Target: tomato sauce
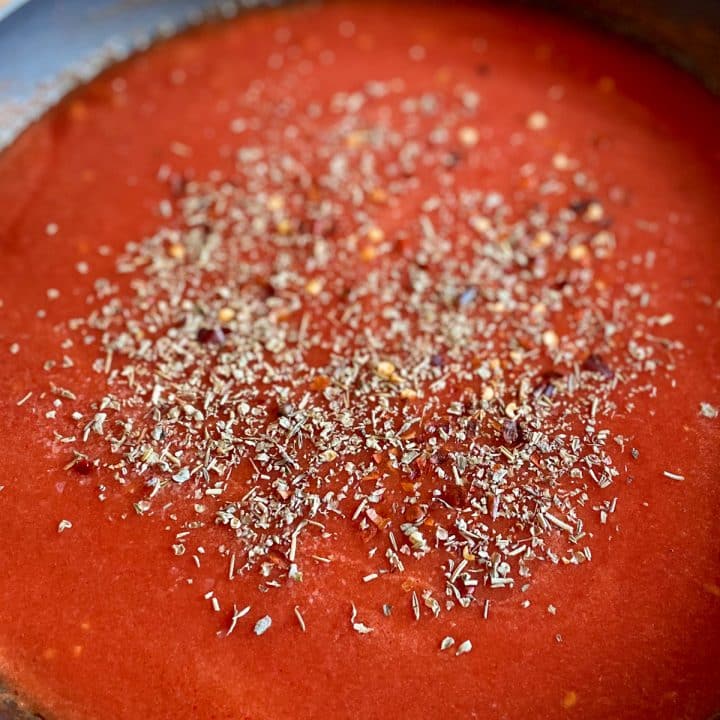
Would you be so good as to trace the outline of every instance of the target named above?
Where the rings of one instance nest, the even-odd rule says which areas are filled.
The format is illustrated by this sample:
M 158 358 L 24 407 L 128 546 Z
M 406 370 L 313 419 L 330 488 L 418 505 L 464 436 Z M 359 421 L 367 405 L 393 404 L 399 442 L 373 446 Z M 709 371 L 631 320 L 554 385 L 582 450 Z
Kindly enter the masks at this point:
M 341 2 L 249 13 L 231 21 L 203 26 L 162 43 L 112 68 L 62 101 L 0 155 L 0 406 L 0 576 L 0 673 L 30 706 L 56 718 L 444 718 L 707 718 L 720 708 L 720 488 L 718 481 L 720 422 L 711 409 L 720 405 L 720 148 L 718 103 L 696 81 L 642 50 L 542 13 L 472 4 Z M 329 106 L 334 95 L 401 77 L 404 94 L 450 93 L 459 83 L 481 98 L 474 125 L 455 144 L 484 147 L 477 165 L 457 168 L 464 184 L 516 192 L 519 167 L 570 159 L 616 192 L 611 211 L 617 234 L 616 262 L 652 292 L 648 313 L 670 318 L 667 333 L 682 344 L 672 376 L 657 379 L 657 392 L 636 396 L 632 414 L 620 407 L 610 426 L 630 441 L 615 464 L 621 472 L 606 497 L 618 496 L 617 508 L 606 524 L 592 527 L 592 561 L 569 567 L 547 563 L 534 570 L 530 590 L 493 589 L 486 619 L 480 606 L 417 622 L 397 594 L 404 578 L 369 582 L 368 544 L 354 525 L 328 518 L 331 540 L 316 533 L 306 541 L 306 552 L 334 558 L 288 586 L 261 592 L 256 574 L 227 580 L 227 563 L 208 550 L 231 541 L 223 527 L 206 527 L 200 564 L 169 551 L 179 529 L 173 511 L 133 512 L 142 490 L 132 483 L 118 492 L 107 467 L 67 466 L 73 454 L 52 432 L 71 432 L 48 414 L 73 402 L 49 391 L 48 357 L 62 366 L 68 319 L 89 314 L 87 298 L 97 277 L 119 284 L 121 297 L 129 296 L 130 286 L 116 273 L 115 256 L 162 225 L 169 184 L 160 167 L 201 182 L 246 144 L 247 88 L 264 83 L 257 97 L 294 100 L 281 121 L 257 100 L 268 126 L 281 128 L 313 102 Z M 98 349 L 75 339 L 72 364 L 55 380 L 89 403 L 106 393 L 105 377 L 90 370 Z M 386 235 L 414 212 L 430 173 L 418 170 L 419 186 L 411 187 L 382 215 Z M 438 574 L 436 566 L 421 560 L 409 573 L 418 584 Z M 253 608 L 225 638 L 232 602 Z M 350 626 L 351 603 L 357 603 L 357 622 L 374 629 L 365 635 Z M 259 637 L 252 628 L 267 613 L 273 625 Z M 320 280 L 350 271 L 330 262 Z M 459 642 L 471 638 L 473 651 L 456 656 Z M 449 652 L 438 649 L 444 635 L 458 641 Z M 250 127 L 251 140 L 263 136 L 264 126 Z M 220 613 L 211 608 L 212 594 L 223 600 Z M 392 617 L 382 617 L 384 603 L 394 603 Z M 280 141 L 290 149 L 299 141 L 291 135 Z M 336 120 L 320 115 L 316 129 Z M 302 608 L 303 633 L 293 608 Z

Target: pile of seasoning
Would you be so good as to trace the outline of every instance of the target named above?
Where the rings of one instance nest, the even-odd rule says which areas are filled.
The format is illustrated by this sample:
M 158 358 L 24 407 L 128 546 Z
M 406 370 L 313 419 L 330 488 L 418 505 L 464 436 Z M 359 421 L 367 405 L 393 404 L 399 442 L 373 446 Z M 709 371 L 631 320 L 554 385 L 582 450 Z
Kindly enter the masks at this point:
M 672 318 L 647 316 L 648 290 L 613 261 L 617 237 L 610 212 L 619 190 L 602 186 L 569 155 L 549 152 L 545 163 L 521 163 L 515 171 L 513 192 L 485 186 L 482 170 L 486 152 L 480 94 L 465 85 L 415 96 L 395 81 L 376 82 L 269 117 L 277 100 L 266 87 L 249 88 L 230 127 L 238 141 L 226 168 L 196 178 L 190 146 L 173 143 L 177 166 L 160 166 L 157 179 L 167 187 L 155 233 L 127 244 L 112 280 L 96 278 L 87 316 L 68 321 L 69 332 L 101 348 L 92 369 L 104 378 L 105 393 L 86 402 L 78 392 L 53 384 L 53 393 L 73 402 L 68 414 L 77 432 L 55 438 L 67 443 L 69 473 L 102 474 L 101 497 L 124 492 L 138 514 L 148 516 L 172 506 L 178 527 L 172 551 L 179 556 L 217 525 L 227 530 L 220 552 L 228 558 L 230 579 L 256 573 L 263 588 L 282 588 L 327 559 L 316 548 L 333 542 L 329 516 L 351 526 L 368 546 L 367 567 L 357 583 L 406 572 L 427 555 L 440 571 L 421 593 L 412 590 L 411 612 L 438 615 L 479 601 L 487 617 L 489 592 L 504 588 L 527 589 L 537 564 L 576 565 L 592 560 L 590 527 L 602 527 L 617 507 L 618 458 L 630 441 L 614 429 L 614 416 L 632 412 L 635 396 L 654 393 L 653 375 L 672 371 L 672 353 L 681 348 L 658 333 Z M 540 142 L 552 118 L 531 107 L 517 134 L 527 143 Z M 360 634 L 373 630 L 357 620 L 354 604 L 351 627 Z M 271 626 L 271 613 L 254 626 L 258 636 Z M 471 651 L 470 640 L 460 643 L 457 654 Z M 314 537 L 311 556 L 304 549 L 308 536 Z M 231 631 L 248 608 L 232 616 Z

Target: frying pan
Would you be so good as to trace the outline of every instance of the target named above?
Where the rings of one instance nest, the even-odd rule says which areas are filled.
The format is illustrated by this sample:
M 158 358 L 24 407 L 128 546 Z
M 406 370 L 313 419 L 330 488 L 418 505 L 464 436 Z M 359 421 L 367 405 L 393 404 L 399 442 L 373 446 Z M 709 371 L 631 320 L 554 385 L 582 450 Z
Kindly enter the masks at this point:
M 0 0 L 0 148 L 10 143 L 22 129 L 78 83 L 90 79 L 108 64 L 148 45 L 153 39 L 171 34 L 211 16 L 230 16 L 259 5 L 280 4 L 258 0 L 109 0 Z M 569 0 L 511 0 L 574 17 L 605 31 L 623 35 L 666 57 L 697 77 L 712 92 L 720 94 L 720 0 Z M 24 704 L 17 689 L 5 687 L 0 678 L 0 720 L 40 720 L 43 716 Z M 708 720 L 720 720 L 719 712 Z

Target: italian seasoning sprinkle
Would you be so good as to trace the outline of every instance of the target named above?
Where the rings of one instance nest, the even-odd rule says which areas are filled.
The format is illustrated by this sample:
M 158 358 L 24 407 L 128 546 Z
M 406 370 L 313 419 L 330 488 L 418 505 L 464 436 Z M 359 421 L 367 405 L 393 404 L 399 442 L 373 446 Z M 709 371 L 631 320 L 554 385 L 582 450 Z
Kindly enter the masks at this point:
M 271 627 L 272 623 L 272 619 L 269 615 L 265 615 L 257 621 L 254 627 L 254 631 L 255 635 L 259 636 L 263 634 Z
M 22 406 L 24 404 L 32 397 L 33 393 L 34 392 L 30 391 L 24 395 L 21 399 L 17 401 L 16 405 L 18 406 Z
M 236 627 L 239 620 L 249 613 L 250 609 L 251 609 L 249 605 L 240 610 L 239 611 L 235 605 L 233 605 L 233 616 L 232 614 L 230 625 L 228 629 L 225 633 L 219 633 L 217 634 L 226 637 L 230 636 L 234 631 Z
M 720 414 L 720 409 L 712 404 L 705 402 L 700 402 L 700 415 L 704 417 L 709 419 L 713 419 L 717 418 Z
M 378 81 L 293 110 L 294 126 L 278 110 L 283 88 L 258 86 L 239 96 L 232 131 L 237 142 L 225 164 L 204 177 L 194 171 L 192 146 L 173 141 L 157 178 L 166 188 L 154 233 L 131 241 L 116 257 L 113 278 L 93 277 L 87 264 L 77 271 L 92 284 L 85 317 L 69 319 L 59 361 L 47 361 L 56 441 L 65 450 L 67 473 L 97 475 L 100 499 L 121 493 L 142 517 L 169 512 L 176 531 L 169 550 L 192 571 L 217 551 L 229 582 L 252 576 L 265 594 L 323 572 L 341 556 L 335 546 L 354 534 L 368 547 L 367 564 L 356 575 L 366 592 L 415 572 L 428 558 L 439 571 L 420 582 L 394 584 L 418 622 L 424 605 L 434 616 L 477 607 L 487 620 L 493 593 L 528 586 L 537 567 L 581 565 L 592 560 L 591 539 L 617 507 L 615 484 L 627 476 L 622 451 L 629 439 L 619 434 L 614 419 L 631 412 L 639 395 L 655 395 L 654 377 L 671 375 L 681 344 L 662 334 L 671 326 L 646 287 L 613 258 L 622 234 L 613 226 L 612 197 L 622 195 L 582 167 L 573 149 L 516 167 L 522 188 L 497 185 L 462 171 L 480 166 L 486 153 L 478 93 L 463 86 L 414 95 L 394 81 Z M 69 367 L 84 367 L 87 348 L 98 350 L 89 371 L 95 391 L 66 387 L 61 374 Z M 551 120 L 538 109 L 517 120 L 528 142 L 538 142 Z M 371 633 L 353 604 L 350 625 L 357 634 Z M 255 635 L 264 634 L 273 621 L 268 614 L 254 624 Z M 250 608 L 233 611 L 227 636 Z M 217 536 L 212 525 L 225 535 L 220 545 L 202 546 Z M 297 605 L 293 610 L 303 633 L 306 624 Z M 472 649 L 468 639 L 458 646 L 457 655 Z M 243 135 L 247 127 L 258 128 L 251 141 Z M 402 212 L 408 196 L 418 208 Z M 207 597 L 219 612 L 220 598 Z
M 299 625 L 302 632 L 306 632 L 306 624 L 303 616 L 299 607 L 300 606 L 294 606 L 294 613 L 297 619 Z
M 461 656 L 459 655 L 470 653 L 473 647 L 471 640 L 465 640 L 458 645 L 456 652 L 456 656 Z
M 375 630 L 361 622 L 356 622 L 357 615 L 357 611 L 356 607 L 354 603 L 352 603 L 351 608 L 351 615 L 350 622 L 352 627 L 355 632 L 362 635 L 371 633 Z
M 446 636 L 441 642 L 440 647 L 440 651 L 444 651 L 452 647 L 455 643 L 454 638 L 450 636 Z

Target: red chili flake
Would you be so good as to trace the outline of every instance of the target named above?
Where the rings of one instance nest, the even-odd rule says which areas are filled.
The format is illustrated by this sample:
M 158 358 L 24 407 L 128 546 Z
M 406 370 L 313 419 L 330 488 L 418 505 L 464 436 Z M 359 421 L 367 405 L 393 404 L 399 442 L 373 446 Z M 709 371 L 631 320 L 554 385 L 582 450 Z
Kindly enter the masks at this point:
M 378 533 L 378 528 L 373 524 L 369 524 L 366 526 L 361 528 L 360 531 L 361 538 L 365 543 L 369 543 Z
M 553 397 L 557 390 L 555 382 L 562 379 L 562 374 L 552 370 L 543 373 L 540 375 L 539 382 L 535 389 L 534 394 L 537 398 L 542 395 L 549 398 Z
M 334 218 L 330 217 L 323 217 L 314 221 L 312 228 L 313 234 L 319 236 L 327 238 L 335 234 L 336 226 L 336 222 Z
M 442 498 L 450 505 L 457 508 L 464 506 L 467 500 L 467 490 L 462 486 L 454 484 L 445 487 L 442 492 Z
M 442 450 L 436 450 L 429 458 L 431 463 L 435 465 L 440 465 L 446 462 L 449 457 L 448 453 Z
M 584 214 L 592 203 L 597 201 L 593 198 L 586 198 L 578 200 L 572 201 L 569 204 L 569 208 L 577 214 L 580 215 Z
M 196 336 L 196 340 L 202 344 L 208 343 L 213 335 L 213 330 L 208 328 L 200 328 L 197 332 Z
M 207 240 L 207 236 L 213 231 L 213 226 L 207 222 L 203 221 L 196 224 L 191 224 L 190 227 L 201 230 L 203 234 L 203 241 Z
M 510 419 L 506 419 L 503 421 L 502 432 L 502 436 L 505 443 L 510 446 L 514 446 L 520 444 L 524 439 L 524 434 L 518 421 Z
M 274 549 L 268 550 L 268 557 L 271 562 L 278 567 L 282 569 L 289 569 L 289 562 L 285 556 L 281 553 Z
M 260 276 L 256 276 L 242 288 L 248 291 L 261 300 L 266 300 L 276 295 L 276 290 L 270 281 Z
M 81 475 L 89 475 L 93 471 L 94 467 L 90 461 L 86 459 L 78 459 L 72 466 L 72 470 L 77 473 Z
M 411 523 L 417 523 L 423 518 L 424 514 L 420 506 L 416 504 L 410 504 L 405 507 L 404 511 L 404 515 L 406 520 Z
M 460 163 L 463 158 L 463 156 L 460 152 L 456 151 L 450 151 L 445 157 L 444 164 L 447 168 L 451 169 L 455 167 Z
M 317 375 L 311 380 L 310 385 L 311 390 L 318 392 L 322 392 L 329 386 L 330 382 L 330 378 L 324 375 Z
M 196 338 L 199 343 L 204 344 L 216 343 L 217 344 L 224 344 L 226 337 L 226 328 L 215 327 L 213 328 L 200 328 L 197 333 Z
M 600 355 L 593 353 L 586 358 L 581 365 L 581 369 L 586 371 L 600 374 L 603 378 L 608 379 L 613 377 L 614 373 Z
M 389 519 L 382 516 L 376 511 L 372 508 L 370 508 L 365 511 L 365 513 L 368 519 L 379 529 L 383 529 L 390 522 Z
M 299 221 L 298 230 L 300 234 L 310 234 L 326 238 L 330 238 L 335 234 L 337 227 L 337 221 L 332 217 L 328 216 L 314 219 L 310 217 L 304 217 Z

